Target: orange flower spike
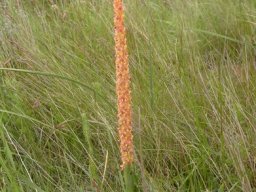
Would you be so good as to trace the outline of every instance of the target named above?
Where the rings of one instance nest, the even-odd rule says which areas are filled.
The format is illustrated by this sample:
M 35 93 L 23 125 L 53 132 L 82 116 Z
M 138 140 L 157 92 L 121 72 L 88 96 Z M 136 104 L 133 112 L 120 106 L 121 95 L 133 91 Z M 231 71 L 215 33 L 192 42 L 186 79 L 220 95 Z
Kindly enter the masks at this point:
M 121 158 L 122 162 L 121 169 L 123 169 L 128 165 L 132 163 L 134 159 L 134 153 L 133 140 L 131 120 L 131 102 L 130 83 L 130 79 L 128 59 L 128 55 L 126 39 L 126 33 L 124 25 L 124 14 L 122 0 L 114 0 L 114 15 L 115 37 L 115 50 L 116 62 L 115 60 L 116 66 L 116 89 L 118 104 L 118 129 L 120 142 L 120 146 Z

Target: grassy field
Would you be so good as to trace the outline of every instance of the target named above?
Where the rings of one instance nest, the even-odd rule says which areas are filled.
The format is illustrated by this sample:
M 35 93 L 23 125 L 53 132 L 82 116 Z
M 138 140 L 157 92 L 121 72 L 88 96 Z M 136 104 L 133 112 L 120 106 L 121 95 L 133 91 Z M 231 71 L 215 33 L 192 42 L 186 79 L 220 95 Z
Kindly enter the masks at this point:
M 133 124 L 136 162 L 134 170 L 139 191 L 148 192 L 186 192 L 256 192 L 256 0 L 250 0 L 125 0 L 125 8 L 130 68 L 132 78 Z M 120 157 L 118 147 L 115 82 L 115 67 L 113 30 L 113 8 L 111 0 L 1 0 L 0 6 L 0 189 L 4 192 L 47 192 L 122 191 L 124 184 L 120 164 Z

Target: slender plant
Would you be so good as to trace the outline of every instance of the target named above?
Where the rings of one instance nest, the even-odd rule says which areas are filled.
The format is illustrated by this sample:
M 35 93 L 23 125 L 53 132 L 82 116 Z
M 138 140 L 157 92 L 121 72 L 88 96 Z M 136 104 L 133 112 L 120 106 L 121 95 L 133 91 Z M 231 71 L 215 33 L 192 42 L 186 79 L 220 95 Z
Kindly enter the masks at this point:
M 124 24 L 124 15 L 123 4 L 122 0 L 114 0 L 114 21 L 115 33 L 114 37 L 115 41 L 115 54 L 116 58 L 115 62 L 116 66 L 116 89 L 118 109 L 118 128 L 120 143 L 120 150 L 122 163 L 121 168 L 124 172 L 125 187 L 127 192 L 131 192 L 135 190 L 135 185 L 133 181 L 133 176 L 131 168 L 134 160 L 134 153 L 133 138 L 131 122 L 132 117 L 131 116 L 131 100 L 130 79 L 128 59 L 128 54 L 126 38 L 126 32 Z
M 89 160 L 89 174 L 92 187 L 93 185 L 94 187 L 97 183 L 98 176 L 97 175 L 97 169 L 95 164 L 93 160 L 94 154 L 94 150 L 92 142 L 91 133 L 90 126 L 89 128 L 89 123 L 87 117 L 85 113 L 83 113 L 82 116 L 83 128 L 83 132 L 85 139 L 87 143 L 88 148 Z

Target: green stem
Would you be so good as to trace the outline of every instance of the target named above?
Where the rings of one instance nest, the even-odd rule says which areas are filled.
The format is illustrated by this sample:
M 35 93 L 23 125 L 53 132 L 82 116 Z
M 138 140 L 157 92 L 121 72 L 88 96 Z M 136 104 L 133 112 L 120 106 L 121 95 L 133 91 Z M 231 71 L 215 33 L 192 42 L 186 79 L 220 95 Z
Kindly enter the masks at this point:
M 83 128 L 83 132 L 85 139 L 87 143 L 88 148 L 89 160 L 89 172 L 91 184 L 93 187 L 97 182 L 97 169 L 95 164 L 93 160 L 94 152 L 93 145 L 91 139 L 91 132 L 89 127 L 89 123 L 87 117 L 85 113 L 83 113 L 82 116 Z
M 135 175 L 133 174 L 132 165 L 129 165 L 125 167 L 124 170 L 124 174 L 125 188 L 125 192 L 134 192 L 136 191 L 135 182 Z

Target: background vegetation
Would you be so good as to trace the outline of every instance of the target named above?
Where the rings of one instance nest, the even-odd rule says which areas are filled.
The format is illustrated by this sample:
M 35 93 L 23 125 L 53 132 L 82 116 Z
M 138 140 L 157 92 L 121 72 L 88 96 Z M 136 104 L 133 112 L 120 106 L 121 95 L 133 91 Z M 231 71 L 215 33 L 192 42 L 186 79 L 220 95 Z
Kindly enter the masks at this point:
M 125 6 L 130 66 L 132 75 L 133 119 L 134 137 L 136 149 L 136 174 L 140 191 L 213 191 L 252 192 L 256 190 L 256 30 L 256 0 L 139 0 L 125 0 Z M 119 167 L 120 161 L 117 136 L 113 26 L 113 9 L 111 0 L 60 0 L 56 1 L 36 0 L 1 0 L 0 5 L 0 169 L 0 188 L 2 192 L 29 191 L 122 191 L 123 183 Z

